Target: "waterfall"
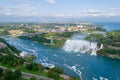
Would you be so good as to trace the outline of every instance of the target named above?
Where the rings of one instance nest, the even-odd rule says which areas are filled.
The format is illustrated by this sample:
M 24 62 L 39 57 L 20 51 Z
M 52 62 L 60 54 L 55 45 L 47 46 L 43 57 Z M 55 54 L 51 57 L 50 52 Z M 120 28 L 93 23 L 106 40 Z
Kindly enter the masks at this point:
M 101 43 L 98 47 L 98 43 L 92 42 L 87 41 L 83 39 L 83 35 L 82 34 L 82 39 L 80 39 L 81 35 L 80 36 L 78 39 L 78 35 L 76 38 L 75 36 L 70 39 L 67 40 L 64 45 L 63 48 L 65 51 L 70 51 L 77 52 L 86 53 L 90 53 L 92 55 L 97 55 L 96 52 L 104 47 L 103 46 Z

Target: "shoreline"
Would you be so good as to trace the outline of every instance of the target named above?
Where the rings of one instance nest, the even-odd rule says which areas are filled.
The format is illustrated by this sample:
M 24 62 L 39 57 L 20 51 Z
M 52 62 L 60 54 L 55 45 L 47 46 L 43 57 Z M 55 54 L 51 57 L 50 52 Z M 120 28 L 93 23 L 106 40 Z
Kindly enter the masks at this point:
M 117 54 L 111 54 L 107 52 L 104 52 L 102 50 L 106 48 L 103 47 L 103 49 L 102 50 L 98 50 L 97 53 L 96 53 L 97 55 L 106 56 L 106 57 L 110 57 L 110 58 L 116 58 L 116 59 L 120 59 L 120 55 L 117 55 Z M 39 42 L 38 40 L 37 42 L 42 44 L 46 46 L 52 47 L 52 48 L 61 48 L 61 46 L 58 47 L 58 46 L 55 46 L 55 44 L 45 43 L 44 42 Z M 23 38 L 20 39 L 27 39 L 28 37 L 24 36 Z M 68 38 L 64 40 L 63 44 L 61 44 L 63 46 L 65 42 L 65 40 L 67 40 Z M 32 40 L 32 41 L 36 41 L 36 40 L 32 40 L 31 38 L 30 40 Z M 103 44 L 105 46 L 105 44 Z M 112 48 L 110 50 L 112 50 Z M 29 39 L 28 39 L 29 40 Z

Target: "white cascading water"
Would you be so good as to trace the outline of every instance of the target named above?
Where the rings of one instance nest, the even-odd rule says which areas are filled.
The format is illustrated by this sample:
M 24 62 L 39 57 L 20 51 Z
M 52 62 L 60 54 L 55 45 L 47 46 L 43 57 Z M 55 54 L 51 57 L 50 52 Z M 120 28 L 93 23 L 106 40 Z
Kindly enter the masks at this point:
M 92 55 L 97 55 L 96 52 L 104 47 L 103 46 L 102 43 L 99 47 L 97 43 L 87 41 L 83 39 L 83 34 L 82 36 L 80 35 L 78 39 L 78 35 L 76 38 L 75 36 L 70 39 L 67 40 L 64 45 L 63 48 L 65 51 L 70 51 L 77 52 L 86 53 L 90 53 Z M 79 38 L 82 37 L 82 39 Z

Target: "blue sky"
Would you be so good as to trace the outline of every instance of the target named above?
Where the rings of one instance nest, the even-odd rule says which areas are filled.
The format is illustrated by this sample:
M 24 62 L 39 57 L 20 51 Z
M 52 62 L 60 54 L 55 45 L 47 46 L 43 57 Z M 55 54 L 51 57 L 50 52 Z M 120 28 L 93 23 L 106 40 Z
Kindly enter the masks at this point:
M 75 21 L 73 20 L 80 21 L 90 21 L 94 20 L 103 21 L 120 21 L 120 0 L 1 0 L 0 3 L 0 22 L 9 21 L 15 22 L 13 21 L 29 21 L 33 22 L 36 21 L 55 21 Z

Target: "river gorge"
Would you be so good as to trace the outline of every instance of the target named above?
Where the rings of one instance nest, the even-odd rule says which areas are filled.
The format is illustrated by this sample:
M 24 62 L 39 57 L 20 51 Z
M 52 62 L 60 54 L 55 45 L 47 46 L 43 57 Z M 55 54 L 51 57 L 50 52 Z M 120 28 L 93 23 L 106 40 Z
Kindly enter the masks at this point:
M 29 52 L 27 53 L 32 53 L 34 52 L 37 57 L 36 61 L 35 59 L 34 61 L 38 63 L 50 63 L 55 65 L 56 66 L 60 67 L 64 69 L 66 73 L 72 76 L 79 77 L 84 80 L 120 80 L 120 60 L 118 59 L 114 59 L 102 56 L 92 56 L 92 55 L 96 55 L 96 50 L 98 50 L 102 48 L 103 45 L 101 45 L 99 49 L 97 48 L 97 44 L 95 43 L 91 43 L 83 40 L 81 39 L 85 37 L 84 36 L 80 37 L 81 36 L 74 36 L 76 37 L 80 39 L 81 40 L 76 39 L 78 40 L 71 38 L 73 39 L 68 39 L 65 44 L 61 49 L 49 47 L 34 41 L 21 39 L 16 38 L 12 37 L 4 37 L 5 40 L 10 44 L 14 46 L 18 49 L 22 51 Z M 88 50 L 92 49 L 91 53 L 93 54 L 91 55 L 89 54 L 85 54 Z M 85 46 L 85 48 L 86 49 L 82 50 L 82 47 L 78 45 L 81 44 L 79 43 L 83 44 L 82 46 Z

